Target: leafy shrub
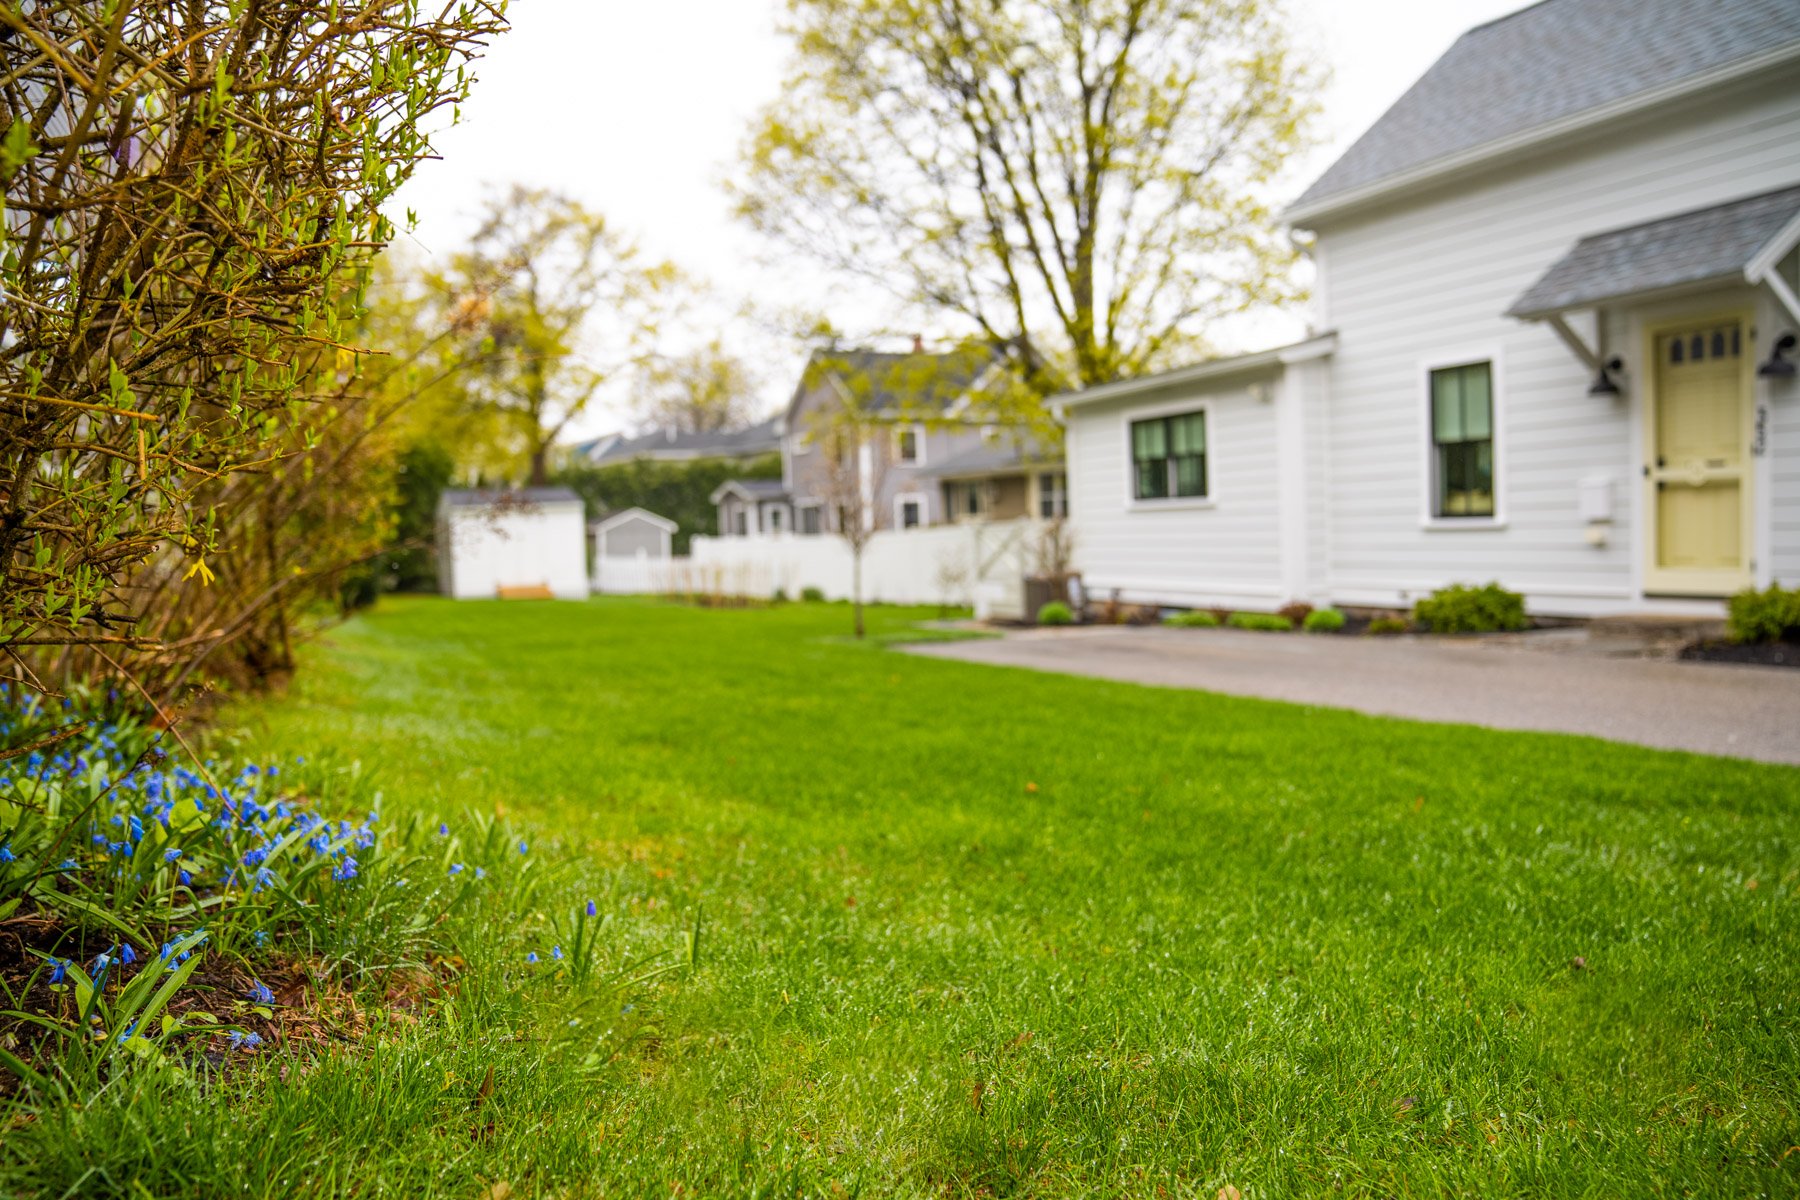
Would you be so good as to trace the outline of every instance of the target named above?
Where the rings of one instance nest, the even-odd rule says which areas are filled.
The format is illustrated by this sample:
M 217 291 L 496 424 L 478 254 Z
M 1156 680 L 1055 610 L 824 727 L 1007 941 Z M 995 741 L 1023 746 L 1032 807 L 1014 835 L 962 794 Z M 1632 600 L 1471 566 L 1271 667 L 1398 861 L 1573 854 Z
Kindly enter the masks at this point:
M 1497 632 L 1522 630 L 1529 626 L 1522 595 L 1505 590 L 1496 582 L 1484 586 L 1454 585 L 1444 588 L 1417 602 L 1414 609 L 1414 618 L 1432 632 L 1440 634 Z
M 1303 629 L 1309 633 L 1338 633 L 1345 627 L 1346 619 L 1343 613 L 1337 609 L 1326 608 L 1309 612 L 1303 620 Z
M 826 598 L 822 589 L 813 586 L 809 586 L 802 589 L 801 594 L 801 600 L 810 603 L 823 603 Z
M 771 598 L 771 603 L 775 605 L 781 605 L 789 602 L 789 597 L 785 588 L 779 587 L 773 591 Z
M 1727 626 L 1729 639 L 1735 643 L 1761 643 L 1783 641 L 1800 641 L 1800 588 L 1787 589 L 1773 585 L 1764 591 L 1749 589 L 1735 594 L 1729 601 Z
M 1072 611 L 1068 605 L 1059 601 L 1051 601 L 1041 606 L 1036 614 L 1037 624 L 1041 626 L 1066 626 L 1072 624 L 1074 619 Z
M 1404 618 L 1390 615 L 1377 617 L 1372 620 L 1366 630 L 1366 634 L 1378 636 L 1403 634 L 1409 631 L 1410 625 Z
M 1286 617 L 1277 614 L 1246 612 L 1235 612 L 1230 615 L 1228 623 L 1231 627 L 1243 630 L 1273 632 L 1287 632 L 1293 630 L 1293 622 Z
M 1163 623 L 1168 626 L 1182 628 L 1217 628 L 1220 623 L 1217 617 L 1205 610 L 1192 610 L 1174 614 L 1166 618 Z
M 1303 626 L 1307 618 L 1314 612 L 1314 608 L 1311 604 L 1304 602 L 1291 602 L 1278 609 L 1277 614 L 1286 618 L 1295 626 Z

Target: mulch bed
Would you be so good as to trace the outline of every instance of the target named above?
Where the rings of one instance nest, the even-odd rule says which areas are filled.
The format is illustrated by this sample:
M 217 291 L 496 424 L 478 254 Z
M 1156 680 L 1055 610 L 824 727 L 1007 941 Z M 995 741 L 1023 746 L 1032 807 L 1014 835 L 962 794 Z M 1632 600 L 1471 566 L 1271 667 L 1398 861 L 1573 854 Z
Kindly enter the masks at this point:
M 1701 661 L 1795 668 L 1800 668 L 1800 643 L 1788 642 L 1742 644 L 1720 641 L 1706 641 L 1684 647 L 1679 655 L 1682 660 Z
M 202 1032 L 183 1037 L 175 1052 L 220 1068 L 253 1055 L 285 1050 L 311 1056 L 330 1046 L 355 1044 L 367 1036 L 384 1007 L 390 1019 L 411 1023 L 442 990 L 454 964 L 434 963 L 438 971 L 393 971 L 380 994 L 358 994 L 337 980 L 313 972 L 314 964 L 285 958 L 266 964 L 259 977 L 205 947 L 206 962 L 172 998 L 166 1012 L 178 1019 L 205 1012 L 226 1026 L 262 1037 L 260 1048 L 234 1051 L 226 1031 L 211 1035 Z M 85 969 L 94 955 L 110 947 L 105 934 L 84 938 L 51 913 L 22 913 L 0 922 L 0 977 L 24 1011 L 64 1020 L 75 1015 L 73 988 L 52 991 L 35 949 L 67 957 L 80 956 Z M 0 1040 L 28 1062 L 41 1062 L 48 1033 L 31 1023 L 0 1015 Z M 109 996 L 116 994 L 117 984 L 147 968 L 159 969 L 156 946 L 138 946 L 139 962 L 115 971 L 107 985 Z M 255 1012 L 246 995 L 258 977 L 275 994 L 271 1018 Z M 9 1072 L 0 1071 L 0 1095 L 10 1094 L 19 1083 Z

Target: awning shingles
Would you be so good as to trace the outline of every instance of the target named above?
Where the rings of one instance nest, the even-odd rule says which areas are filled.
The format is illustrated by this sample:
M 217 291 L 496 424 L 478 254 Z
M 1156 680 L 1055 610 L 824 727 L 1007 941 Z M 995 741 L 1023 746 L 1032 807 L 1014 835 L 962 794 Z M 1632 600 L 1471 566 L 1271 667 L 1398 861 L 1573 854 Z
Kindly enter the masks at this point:
M 1507 316 L 1533 321 L 1622 299 L 1735 278 L 1743 281 L 1747 266 L 1800 216 L 1800 185 L 1584 238 L 1509 307 Z

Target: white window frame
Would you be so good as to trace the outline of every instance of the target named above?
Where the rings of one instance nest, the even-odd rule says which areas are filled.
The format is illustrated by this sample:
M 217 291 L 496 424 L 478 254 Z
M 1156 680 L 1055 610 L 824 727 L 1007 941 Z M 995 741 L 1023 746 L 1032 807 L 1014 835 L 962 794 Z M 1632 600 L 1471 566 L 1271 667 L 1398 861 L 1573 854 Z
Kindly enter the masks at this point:
M 1066 470 L 1039 469 L 1033 472 L 1034 480 L 1035 518 L 1042 520 L 1066 519 L 1069 512 L 1069 480 Z M 1052 500 L 1052 509 L 1061 508 L 1048 518 L 1043 515 L 1044 500 L 1047 493 Z M 1046 478 L 1062 480 L 1060 489 L 1053 487 L 1046 493 L 1044 482 Z
M 1462 352 L 1436 355 L 1420 361 L 1416 369 L 1421 456 L 1420 528 L 1428 532 L 1488 532 L 1506 529 L 1508 513 L 1506 477 L 1504 377 L 1503 356 L 1500 346 L 1489 345 L 1465 348 Z M 1433 434 L 1431 378 L 1435 371 L 1475 365 L 1485 362 L 1489 365 L 1493 456 L 1494 514 L 1490 517 L 1441 517 L 1435 514 L 1436 470 L 1436 448 Z
M 1217 431 L 1213 401 L 1189 399 L 1127 409 L 1121 413 L 1120 437 L 1123 448 L 1125 498 L 1127 511 L 1151 512 L 1217 508 L 1219 493 L 1214 444 Z M 1195 413 L 1204 414 L 1207 440 L 1207 494 L 1199 497 L 1170 497 L 1150 499 L 1137 499 L 1132 426 L 1135 422 Z
M 827 525 L 823 502 L 818 500 L 806 500 L 794 502 L 793 533 L 797 536 L 821 536 L 829 532 Z M 819 518 L 819 528 L 816 534 L 805 533 L 803 529 L 803 511 L 817 511 Z
M 896 465 L 908 467 L 918 467 L 926 465 L 926 444 L 925 431 L 922 425 L 898 425 L 893 432 L 893 460 Z M 903 457 L 901 453 L 902 435 L 910 432 L 913 436 L 915 455 L 911 458 Z
M 920 520 L 914 528 L 922 529 L 929 527 L 931 514 L 927 494 L 915 491 L 897 494 L 894 498 L 893 530 L 904 532 L 907 528 L 903 521 L 904 504 L 913 503 L 918 504 Z

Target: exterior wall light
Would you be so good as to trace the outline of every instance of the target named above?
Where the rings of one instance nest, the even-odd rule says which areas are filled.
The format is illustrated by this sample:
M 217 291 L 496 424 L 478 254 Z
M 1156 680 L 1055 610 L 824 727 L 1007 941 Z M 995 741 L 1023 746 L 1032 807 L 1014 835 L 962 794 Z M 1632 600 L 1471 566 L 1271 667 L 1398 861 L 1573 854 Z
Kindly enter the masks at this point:
M 1758 367 L 1758 377 L 1776 379 L 1790 379 L 1796 376 L 1797 370 L 1796 364 L 1785 356 L 1800 344 L 1794 332 L 1786 332 L 1775 340 L 1768 359 Z
M 1613 377 L 1613 373 L 1622 372 L 1625 367 L 1622 358 L 1615 356 L 1601 363 L 1596 379 L 1590 387 L 1588 393 L 1592 396 L 1617 396 L 1622 394 L 1622 389 Z

